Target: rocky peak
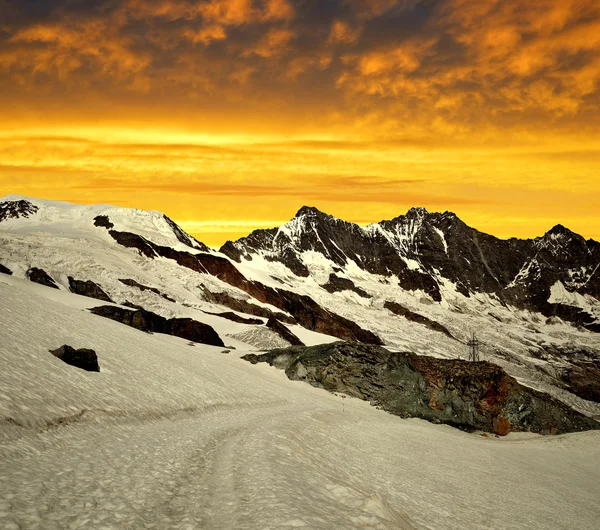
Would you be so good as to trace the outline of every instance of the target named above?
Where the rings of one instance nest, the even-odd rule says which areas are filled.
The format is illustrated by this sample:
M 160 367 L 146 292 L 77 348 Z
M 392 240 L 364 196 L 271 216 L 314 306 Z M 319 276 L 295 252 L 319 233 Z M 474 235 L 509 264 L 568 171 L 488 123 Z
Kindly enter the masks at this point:
M 305 216 L 310 217 L 315 217 L 319 216 L 332 217 L 322 212 L 315 207 L 311 206 L 307 206 L 305 205 L 300 208 L 294 217 L 297 218 Z
M 9 200 L 4 202 L 0 202 L 0 222 L 12 218 L 16 219 L 19 218 L 26 218 L 34 214 L 38 211 L 38 207 L 26 200 L 21 199 L 19 200 Z

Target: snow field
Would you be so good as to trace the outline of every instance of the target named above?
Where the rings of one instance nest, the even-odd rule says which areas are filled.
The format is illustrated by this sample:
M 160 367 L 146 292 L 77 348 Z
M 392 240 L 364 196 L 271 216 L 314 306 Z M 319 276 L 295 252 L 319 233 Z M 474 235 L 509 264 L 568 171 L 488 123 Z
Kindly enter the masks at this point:
M 62 301 L 52 300 L 16 284 L 0 283 L 0 527 L 41 529 L 88 528 L 328 529 L 479 528 L 596 528 L 600 515 L 600 433 L 594 432 L 546 438 L 528 435 L 486 438 L 417 420 L 401 420 L 357 400 L 341 398 L 303 383 L 289 381 L 282 372 L 265 365 L 252 365 L 240 359 L 241 349 L 224 355 L 221 348 L 200 345 L 192 346 L 177 338 L 143 333 L 70 306 L 76 296 L 65 293 Z M 47 350 L 65 343 L 98 351 L 101 373 L 87 373 L 58 361 Z

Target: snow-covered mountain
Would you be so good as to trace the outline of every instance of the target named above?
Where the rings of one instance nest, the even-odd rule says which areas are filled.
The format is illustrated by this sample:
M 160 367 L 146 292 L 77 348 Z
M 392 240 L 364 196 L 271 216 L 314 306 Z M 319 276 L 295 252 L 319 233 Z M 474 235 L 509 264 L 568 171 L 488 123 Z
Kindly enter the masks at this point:
M 311 275 L 310 264 L 314 254 L 331 263 L 332 274 L 344 276 L 348 268 L 357 268 L 365 272 L 385 277 L 409 291 L 421 290 L 437 303 L 448 297 L 448 287 L 467 298 L 484 292 L 518 308 L 537 311 L 548 317 L 557 316 L 596 331 L 600 330 L 598 305 L 592 301 L 600 299 L 600 243 L 585 239 L 560 225 L 554 227 L 542 237 L 533 240 L 501 239 L 480 232 L 466 225 L 454 213 L 430 213 L 422 208 L 413 208 L 405 215 L 364 227 L 335 218 L 314 208 L 303 207 L 291 221 L 278 228 L 257 231 L 235 242 L 227 242 L 220 250 L 237 262 L 259 258 L 282 263 L 298 276 L 305 277 Z M 566 291 L 574 296 L 558 301 L 553 294 Z
M 586 363 L 596 363 L 600 357 L 600 337 L 598 333 L 600 244 L 582 238 L 559 225 L 537 240 L 501 240 L 470 228 L 451 213 L 431 213 L 417 208 L 392 220 L 363 227 L 333 217 L 309 207 L 303 207 L 291 221 L 278 228 L 257 231 L 236 242 L 229 242 L 217 253 L 191 237 L 163 214 L 103 205 L 82 206 L 9 195 L 0 200 L 0 271 L 52 287 L 45 290 L 51 298 L 70 292 L 82 295 L 80 306 L 118 305 L 147 311 L 163 319 L 186 319 L 212 327 L 226 346 L 262 349 L 300 343 L 310 345 L 339 339 L 385 345 L 389 348 L 448 358 L 467 357 L 469 338 L 476 332 L 482 357 L 497 363 L 524 384 L 548 392 L 586 414 L 600 415 L 596 386 Z M 105 316 L 123 320 L 123 311 L 102 310 Z M 159 331 L 175 327 L 160 321 Z M 146 315 L 146 324 L 157 319 Z
M 598 312 L 596 265 L 597 245 L 559 227 L 534 241 L 503 241 L 474 231 L 451 214 L 432 214 L 416 209 L 392 221 L 360 228 L 307 207 L 283 227 L 257 232 L 216 252 L 197 241 L 161 213 L 101 205 L 83 206 L 8 195 L 0 201 L 0 366 L 0 528 L 297 528 L 592 528 L 600 515 L 597 502 L 600 471 L 599 430 L 547 438 L 512 432 L 504 439 L 392 416 L 365 402 L 288 380 L 280 371 L 239 359 L 262 350 L 302 343 L 310 346 L 343 339 L 448 359 L 467 356 L 467 340 L 476 332 L 482 357 L 502 367 L 522 385 L 546 392 L 587 416 L 599 418 L 600 334 L 593 331 Z M 96 350 L 101 372 L 85 372 L 50 354 L 62 345 Z M 364 389 L 361 371 L 337 362 L 328 377 Z M 437 388 L 425 407 L 453 401 L 446 388 Z M 462 362 L 451 362 L 463 385 L 470 384 Z M 439 360 L 433 359 L 425 376 L 435 383 Z M 546 307 L 573 307 L 577 318 Z M 369 355 L 357 359 L 372 369 Z

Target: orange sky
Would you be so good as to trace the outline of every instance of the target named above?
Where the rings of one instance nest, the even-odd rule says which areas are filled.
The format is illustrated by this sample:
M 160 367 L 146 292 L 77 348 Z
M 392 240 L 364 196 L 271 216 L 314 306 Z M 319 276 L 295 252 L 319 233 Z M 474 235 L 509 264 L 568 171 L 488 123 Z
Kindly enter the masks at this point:
M 502 237 L 539 235 L 559 222 L 588 237 L 600 238 L 600 4 L 595 0 L 382 0 L 296 1 L 288 0 L 120 1 L 28 0 L 18 3 L 0 0 L 0 195 L 11 193 L 86 203 L 102 202 L 163 211 L 211 246 L 287 220 L 306 203 L 348 220 L 364 223 L 395 217 L 413 206 L 454 211 L 470 225 Z

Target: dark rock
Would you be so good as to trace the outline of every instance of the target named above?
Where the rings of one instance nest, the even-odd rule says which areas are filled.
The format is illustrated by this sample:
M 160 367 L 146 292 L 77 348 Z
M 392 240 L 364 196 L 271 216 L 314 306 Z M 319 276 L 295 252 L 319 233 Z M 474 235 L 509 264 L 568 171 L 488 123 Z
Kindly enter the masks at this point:
M 187 246 L 206 252 L 210 252 L 210 249 L 204 244 L 200 242 L 193 237 L 188 234 L 178 225 L 168 217 L 165 215 L 163 215 L 164 219 L 170 227 L 173 232 L 178 240 L 180 242 Z
M 547 303 L 552 285 L 560 280 L 568 291 L 600 298 L 600 242 L 585 239 L 559 224 L 542 237 L 531 240 L 508 239 L 504 240 L 480 232 L 466 225 L 451 212 L 431 213 L 422 208 L 413 208 L 405 215 L 364 228 L 333 217 L 310 207 L 303 207 L 287 225 L 288 230 L 273 229 L 253 231 L 250 235 L 235 242 L 227 242 L 220 250 L 234 260 L 250 259 L 257 254 L 281 263 L 301 277 L 309 274 L 300 257 L 304 251 L 318 252 L 342 269 L 351 261 L 365 271 L 388 278 L 397 277 L 402 288 L 409 290 L 423 290 L 435 301 L 441 301 L 440 276 L 451 281 L 464 296 L 480 292 L 494 294 L 502 304 L 510 304 L 518 308 L 540 312 L 547 316 L 556 315 L 576 325 L 599 333 L 600 327 L 593 317 L 579 308 Z M 326 288 L 332 293 L 338 288 L 332 281 Z M 409 267 L 406 263 L 416 263 L 418 267 Z
M 127 248 L 136 248 L 140 254 L 152 259 L 156 257 L 157 255 L 153 248 L 153 244 L 143 237 L 129 232 L 123 232 L 112 230 L 108 232 L 118 244 Z
M 25 200 L 18 200 L 16 201 L 10 201 L 0 202 L 0 223 L 8 219 L 27 218 L 36 213 L 40 208 Z
M 53 355 L 69 365 L 88 371 L 96 372 L 100 372 L 100 369 L 96 352 L 91 349 L 74 349 L 72 346 L 64 345 L 55 350 L 49 350 Z
M 0 273 L 8 275 L 12 275 L 13 273 L 11 270 L 4 266 L 5 265 L 0 264 Z
M 413 312 L 401 305 L 397 303 L 389 301 L 384 302 L 384 307 L 395 314 L 403 317 L 410 321 L 423 325 L 435 331 L 443 333 L 449 337 L 454 338 L 448 330 L 448 329 L 441 324 L 417 313 Z
M 113 301 L 98 284 L 90 280 L 85 281 L 83 280 L 76 280 L 70 276 L 68 278 L 70 291 L 76 294 L 113 303 Z
M 154 293 L 171 302 L 177 302 L 173 298 L 161 292 L 159 289 L 141 284 L 136 281 L 132 279 L 119 279 L 120 282 L 128 286 L 137 288 L 142 291 L 149 291 Z
M 94 226 L 99 227 L 103 227 L 110 230 L 114 227 L 114 225 L 110 220 L 108 216 L 104 215 L 99 215 L 101 216 L 96 216 L 94 219 Z
M 324 289 L 331 293 L 347 290 L 353 291 L 363 298 L 372 298 L 367 292 L 360 288 L 355 285 L 351 280 L 344 278 L 338 276 L 331 272 L 329 279 L 327 283 L 322 285 Z
M 194 342 L 218 346 L 224 346 L 223 342 L 215 330 L 210 326 L 206 324 L 198 322 L 190 318 L 175 318 L 167 320 L 167 334 L 183 338 Z
M 600 403 L 600 360 L 594 360 L 592 361 L 574 361 L 571 366 L 563 375 L 563 380 L 566 384 L 568 389 L 573 393 L 583 399 Z
M 259 319 L 246 318 L 238 315 L 232 312 L 227 312 L 215 313 L 204 311 L 204 313 L 211 315 L 220 317 L 237 323 L 255 325 L 262 325 L 263 321 Z
M 59 288 L 55 281 L 43 270 L 39 268 L 34 267 L 29 269 L 26 273 L 26 277 L 31 281 L 42 285 L 56 289 L 60 289 Z
M 275 315 L 278 320 L 288 323 L 295 323 L 295 320 L 291 317 L 282 313 L 274 312 L 267 308 L 257 305 L 245 300 L 233 297 L 226 292 L 213 293 L 203 286 L 203 293 L 207 301 L 224 306 L 236 311 L 265 318 L 267 319 Z M 259 320 L 258 324 L 263 324 L 263 322 Z
M 290 379 L 307 381 L 312 385 L 377 403 L 380 408 L 402 417 L 415 417 L 450 425 L 466 430 L 480 430 L 503 435 L 508 432 L 527 431 L 544 434 L 551 434 L 600 429 L 600 423 L 577 412 L 550 396 L 521 385 L 499 367 L 486 362 L 473 363 L 461 360 L 446 360 L 405 353 L 390 352 L 382 348 L 363 344 L 336 343 L 311 347 L 296 347 L 274 350 L 262 355 L 247 355 L 243 358 L 253 363 L 266 362 L 284 370 Z
M 178 318 L 168 319 L 152 312 L 142 309 L 131 310 L 113 306 L 100 306 L 89 310 L 94 314 L 114 320 L 142 331 L 153 333 L 161 333 L 180 337 L 194 342 L 217 346 L 224 346 L 224 344 L 214 329 L 209 325 L 195 321 L 189 318 Z
M 270 317 L 266 325 L 270 329 L 275 332 L 292 346 L 304 346 L 304 343 L 295 335 L 283 324 L 273 317 Z

